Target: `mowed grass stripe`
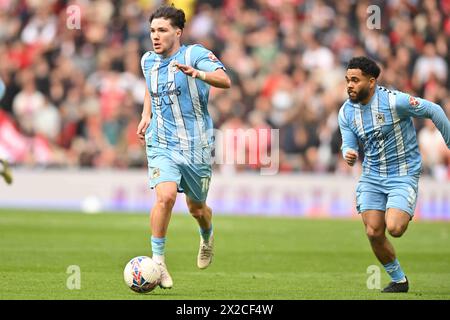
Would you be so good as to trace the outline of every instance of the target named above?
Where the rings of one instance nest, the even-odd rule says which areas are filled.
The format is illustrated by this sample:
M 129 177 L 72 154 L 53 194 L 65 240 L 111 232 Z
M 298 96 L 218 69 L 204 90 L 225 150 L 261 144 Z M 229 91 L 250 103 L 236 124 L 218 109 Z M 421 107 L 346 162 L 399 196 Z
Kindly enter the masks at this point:
M 196 259 L 199 241 L 198 226 L 188 214 L 174 214 L 170 225 L 166 249 L 168 266 L 174 280 L 174 288 L 170 290 L 157 289 L 150 294 L 142 295 L 134 293 L 125 286 L 122 276 L 123 268 L 130 258 L 139 255 L 150 255 L 148 215 L 138 214 L 117 214 L 109 213 L 90 215 L 74 212 L 39 212 L 16 210 L 0 210 L 0 299 L 237 299 L 450 299 L 450 224 L 442 222 L 412 222 L 404 237 L 392 240 L 402 265 L 411 282 L 410 294 L 384 295 L 375 290 L 366 289 L 367 266 L 379 265 L 371 251 L 360 220 L 314 220 L 290 218 L 248 217 L 215 215 L 214 220 L 216 247 L 214 261 L 209 269 L 197 270 Z M 69 276 L 66 272 L 68 265 L 78 265 L 81 270 L 81 290 L 69 290 L 65 285 Z M 389 278 L 381 268 L 381 286 L 387 284 Z

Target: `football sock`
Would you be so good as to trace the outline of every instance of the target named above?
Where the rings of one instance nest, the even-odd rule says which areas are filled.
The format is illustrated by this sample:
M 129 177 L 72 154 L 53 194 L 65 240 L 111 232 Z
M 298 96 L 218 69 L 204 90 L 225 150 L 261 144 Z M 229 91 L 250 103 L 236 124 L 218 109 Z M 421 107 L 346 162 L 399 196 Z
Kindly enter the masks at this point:
M 387 273 L 388 273 L 391 278 L 393 282 L 401 283 L 406 281 L 405 275 L 397 259 L 394 260 L 394 261 L 387 264 L 383 265 Z
M 213 229 L 212 223 L 211 226 L 209 229 L 202 229 L 200 226 L 199 230 L 200 234 L 204 241 L 209 241 L 209 239 L 212 233 Z
M 153 257 L 152 257 L 155 262 L 164 262 L 164 255 L 165 247 L 166 237 L 161 238 L 157 238 L 152 236 L 151 239 L 151 245 L 152 249 Z

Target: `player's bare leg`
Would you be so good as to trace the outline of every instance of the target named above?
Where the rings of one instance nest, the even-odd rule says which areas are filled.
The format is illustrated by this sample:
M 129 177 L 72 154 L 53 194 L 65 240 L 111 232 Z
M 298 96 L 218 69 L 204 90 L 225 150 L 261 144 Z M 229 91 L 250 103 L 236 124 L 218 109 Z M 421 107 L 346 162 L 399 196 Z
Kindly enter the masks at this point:
M 154 206 L 151 211 L 150 219 L 152 235 L 159 238 L 166 236 L 167 231 L 170 220 L 173 207 L 174 206 L 177 194 L 177 184 L 174 182 L 163 182 L 158 184 L 155 188 L 156 192 L 156 202 Z
M 386 225 L 385 211 L 373 210 L 368 210 L 362 213 L 362 218 L 366 228 L 366 232 L 373 251 L 375 255 L 392 279 L 392 281 L 387 287 L 383 289 L 383 292 L 408 292 L 409 286 L 406 276 L 404 274 L 396 257 L 394 248 L 385 235 Z
M 389 208 L 386 213 L 386 223 L 387 229 L 390 235 L 394 237 L 401 237 L 407 229 L 409 223 L 412 217 L 406 212 L 400 209 L 394 208 Z
M 385 234 L 386 225 L 385 220 L 385 212 L 377 210 L 368 210 L 362 213 L 362 217 L 365 227 L 367 236 L 371 245 L 373 251 L 378 260 L 384 265 L 395 260 L 395 251 L 392 245 L 387 238 Z
M 207 206 L 205 202 L 199 202 L 195 201 L 188 197 L 186 197 L 189 210 L 191 214 L 197 221 L 199 225 L 200 229 L 200 245 L 197 260 L 197 266 L 201 269 L 205 269 L 211 264 L 213 256 L 214 239 L 214 235 L 212 229 L 212 212 L 211 208 Z
M 177 195 L 177 184 L 174 182 L 162 182 L 156 186 L 156 197 L 157 199 L 155 204 L 151 211 L 150 220 L 152 235 L 152 248 L 153 254 L 152 259 L 160 266 L 161 272 L 161 280 L 160 287 L 165 288 L 170 288 L 173 286 L 173 282 L 165 264 L 164 252 L 165 240 L 166 235 L 171 216 L 172 211 Z
M 210 229 L 212 225 L 212 212 L 211 208 L 207 206 L 205 202 L 198 202 L 191 199 L 190 197 L 186 196 L 186 200 L 188 208 L 190 213 L 197 221 L 201 229 Z

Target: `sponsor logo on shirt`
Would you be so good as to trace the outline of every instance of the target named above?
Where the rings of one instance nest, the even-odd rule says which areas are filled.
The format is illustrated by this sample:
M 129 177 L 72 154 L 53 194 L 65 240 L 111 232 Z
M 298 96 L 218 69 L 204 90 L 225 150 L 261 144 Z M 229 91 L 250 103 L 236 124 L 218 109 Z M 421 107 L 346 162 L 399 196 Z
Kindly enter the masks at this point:
M 171 80 L 170 82 L 158 84 L 158 92 L 155 92 L 151 91 L 150 93 L 151 97 L 155 99 L 156 101 L 156 105 L 158 106 L 162 106 L 163 102 L 165 105 L 172 105 L 173 103 L 173 99 L 181 95 L 181 91 L 179 87 L 175 87 L 175 83 Z

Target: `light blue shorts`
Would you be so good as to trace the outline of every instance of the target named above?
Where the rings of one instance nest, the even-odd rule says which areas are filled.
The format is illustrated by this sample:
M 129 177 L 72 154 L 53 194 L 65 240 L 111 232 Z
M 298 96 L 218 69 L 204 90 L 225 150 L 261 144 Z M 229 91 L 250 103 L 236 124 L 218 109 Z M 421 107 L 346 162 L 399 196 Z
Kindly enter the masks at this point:
M 376 210 L 385 211 L 389 208 L 394 208 L 402 210 L 408 213 L 413 218 L 417 200 L 419 175 L 415 175 L 413 176 L 404 176 L 384 178 L 375 176 L 361 176 L 356 191 L 356 205 L 358 213 L 361 213 L 368 210 Z
M 157 147 L 151 147 L 147 146 L 148 171 L 150 183 L 149 184 L 152 189 L 162 182 L 177 182 L 178 192 L 183 192 L 193 200 L 200 202 L 205 202 L 208 193 L 212 170 L 211 169 L 211 149 L 208 147 L 196 149 L 195 151 L 188 151 L 174 150 Z

